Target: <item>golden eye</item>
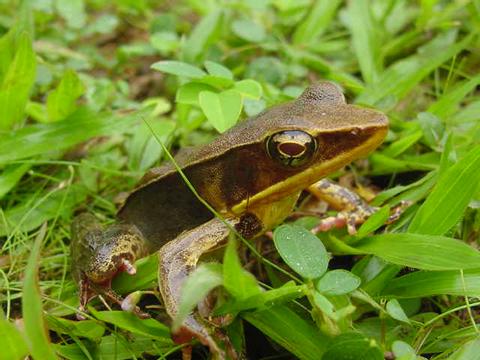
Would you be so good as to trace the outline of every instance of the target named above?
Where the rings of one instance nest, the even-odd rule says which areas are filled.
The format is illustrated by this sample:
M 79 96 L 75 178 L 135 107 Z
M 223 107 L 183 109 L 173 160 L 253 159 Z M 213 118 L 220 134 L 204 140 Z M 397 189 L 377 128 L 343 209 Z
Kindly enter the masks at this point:
M 317 144 L 314 138 L 308 133 L 298 130 L 285 130 L 269 136 L 266 141 L 266 149 L 269 156 L 287 166 L 294 167 L 302 165 L 310 160 L 317 148 Z

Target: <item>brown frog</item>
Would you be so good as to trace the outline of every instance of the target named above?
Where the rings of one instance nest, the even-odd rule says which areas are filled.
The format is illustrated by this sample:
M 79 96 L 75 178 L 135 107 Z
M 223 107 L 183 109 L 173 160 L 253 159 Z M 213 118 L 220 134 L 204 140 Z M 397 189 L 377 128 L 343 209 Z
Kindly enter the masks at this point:
M 316 196 L 347 207 L 337 218 L 324 221 L 322 230 L 345 223 L 353 233 L 355 225 L 374 211 L 350 192 L 339 189 L 323 178 L 343 166 L 375 149 L 383 140 L 387 132 L 388 122 L 385 115 L 377 111 L 346 104 L 343 94 L 334 83 L 322 82 L 307 88 L 297 100 L 274 107 L 240 123 L 207 145 L 179 153 L 174 159 L 201 197 L 220 214 L 223 219 L 216 218 L 188 187 L 173 163 L 151 169 L 128 197 L 118 213 L 118 224 L 103 229 L 90 215 L 81 215 L 73 224 L 72 257 L 74 278 L 79 282 L 82 309 L 95 293 L 103 293 L 116 302 L 121 299 L 109 289 L 110 280 L 120 271 L 135 273 L 134 260 L 157 251 L 159 258 L 159 287 L 168 314 L 172 317 L 177 313 L 183 281 L 195 267 L 200 256 L 225 241 L 232 227 L 245 238 L 256 237 L 280 223 L 292 210 L 302 190 L 309 188 Z M 225 356 L 212 336 L 213 330 L 197 313 L 192 313 L 174 336 L 180 342 L 196 337 L 219 357 Z

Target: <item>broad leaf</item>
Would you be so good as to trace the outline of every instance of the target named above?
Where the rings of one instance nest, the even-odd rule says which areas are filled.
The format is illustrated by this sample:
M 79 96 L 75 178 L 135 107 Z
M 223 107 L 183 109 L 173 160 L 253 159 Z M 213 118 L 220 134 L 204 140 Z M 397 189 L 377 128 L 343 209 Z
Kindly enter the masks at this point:
M 324 276 L 320 278 L 316 284 L 316 287 L 319 292 L 325 295 L 339 295 L 346 294 L 354 290 L 360 286 L 361 281 L 359 277 L 348 271 L 339 269 L 337 270 L 328 271 Z
M 173 321 L 172 328 L 174 331 L 178 329 L 186 318 L 193 310 L 200 301 L 204 299 L 211 290 L 223 284 L 222 267 L 218 264 L 209 263 L 198 266 L 188 277 L 182 285 L 181 299 L 178 309 L 178 311 Z
M 197 67 L 193 65 L 184 62 L 169 60 L 161 61 L 152 64 L 151 67 L 152 69 L 173 75 L 182 76 L 190 78 L 201 78 L 207 75 L 204 71 Z
M 277 249 L 283 259 L 292 269 L 305 278 L 312 279 L 320 277 L 326 272 L 328 265 L 329 257 L 323 244 L 320 239 L 304 228 L 297 225 L 283 225 L 274 230 L 274 242 Z
M 211 124 L 221 133 L 232 127 L 238 120 L 242 107 L 242 97 L 236 90 L 228 90 L 218 94 L 208 91 L 201 91 L 199 97 L 199 103 L 202 110 Z

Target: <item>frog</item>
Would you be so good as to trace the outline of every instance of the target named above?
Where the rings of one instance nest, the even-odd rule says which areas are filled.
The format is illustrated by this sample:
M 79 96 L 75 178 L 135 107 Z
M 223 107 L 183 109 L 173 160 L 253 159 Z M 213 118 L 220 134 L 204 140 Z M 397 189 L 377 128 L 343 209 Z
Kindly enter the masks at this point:
M 307 87 L 297 99 L 270 108 L 237 124 L 206 145 L 181 151 L 174 157 L 174 161 L 148 171 L 118 209 L 116 223 L 104 229 L 92 215 L 83 214 L 75 219 L 72 225 L 72 272 L 80 290 L 80 309 L 84 310 L 89 300 L 101 292 L 112 300 L 120 303 L 121 298 L 110 289 L 110 281 L 120 272 L 135 273 L 135 260 L 156 252 L 159 260 L 158 272 L 159 289 L 166 311 L 172 319 L 177 315 L 181 298 L 181 290 L 186 278 L 194 271 L 201 256 L 225 243 L 231 233 L 235 232 L 245 239 L 256 238 L 283 222 L 293 210 L 302 191 L 309 190 L 317 197 L 337 204 L 352 205 L 337 218 L 327 218 L 319 227 L 324 230 L 346 224 L 353 233 L 355 225 L 373 213 L 374 209 L 349 191 L 336 188 L 326 177 L 355 160 L 370 153 L 382 143 L 388 131 L 388 118 L 381 111 L 347 103 L 339 86 L 330 81 L 321 81 Z M 214 335 L 215 329 L 195 310 L 188 315 L 182 326 L 171 335 L 177 343 L 186 343 L 194 339 L 207 346 L 215 358 L 224 358 L 225 354 Z M 188 186 L 183 177 L 187 178 L 194 191 Z

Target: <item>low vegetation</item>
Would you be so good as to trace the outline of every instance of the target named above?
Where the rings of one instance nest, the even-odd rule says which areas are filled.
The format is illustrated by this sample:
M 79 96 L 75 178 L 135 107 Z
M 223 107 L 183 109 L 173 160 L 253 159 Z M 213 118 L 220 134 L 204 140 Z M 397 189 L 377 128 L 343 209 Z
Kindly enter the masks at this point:
M 224 301 L 215 313 L 236 316 L 227 330 L 234 344 L 251 358 L 349 359 L 472 359 L 478 357 L 479 335 L 480 254 L 477 249 L 480 229 L 480 100 L 478 96 L 480 53 L 480 2 L 463 0 L 352 0 L 158 1 L 53 0 L 1 0 L 0 7 L 0 300 L 3 309 L 0 318 L 0 358 L 21 359 L 29 354 L 36 359 L 125 359 L 178 357 L 180 347 L 170 340 L 169 322 L 163 314 L 156 291 L 157 265 L 155 255 L 139 261 L 137 276 L 120 275 L 113 284 L 117 292 L 147 291 L 141 304 L 154 317 L 143 321 L 124 311 L 106 309 L 100 302 L 92 303 L 88 320 L 76 321 L 77 289 L 70 275 L 70 225 L 75 214 L 86 210 L 106 224 L 112 223 L 123 194 L 131 190 L 147 169 L 168 160 L 166 149 L 173 154 L 182 148 L 206 143 L 239 121 L 272 105 L 296 98 L 307 85 L 323 78 L 341 85 L 349 102 L 381 110 L 390 117 L 390 129 L 385 143 L 367 159 L 359 160 L 330 177 L 353 187 L 380 210 L 353 235 L 341 228 L 314 236 L 307 230 L 318 224 L 318 217 L 296 215 L 272 232 L 273 242 L 263 237 L 247 244 L 231 238 L 220 263 L 203 264 L 188 281 L 177 325 L 207 290 L 220 287 Z M 390 210 L 403 201 L 410 205 L 396 222 L 385 225 Z M 197 347 L 193 355 L 207 359 L 207 350 Z

